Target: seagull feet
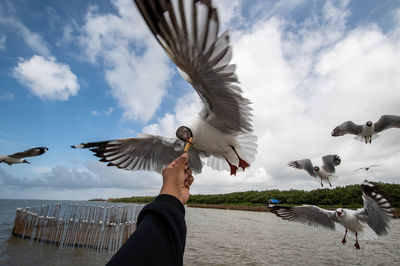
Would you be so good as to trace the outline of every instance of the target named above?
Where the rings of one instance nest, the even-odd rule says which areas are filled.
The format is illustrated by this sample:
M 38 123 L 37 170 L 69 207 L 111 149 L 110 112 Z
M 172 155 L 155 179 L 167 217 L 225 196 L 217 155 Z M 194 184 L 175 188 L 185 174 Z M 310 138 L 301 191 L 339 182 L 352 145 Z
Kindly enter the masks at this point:
M 236 172 L 238 168 L 237 166 L 233 165 L 226 159 L 226 160 L 230 167 L 230 174 L 236 176 Z
M 357 240 L 354 245 L 358 251 L 359 248 L 360 250 L 360 246 Z
M 345 237 L 344 237 L 341 242 L 343 245 L 347 242 Z
M 245 169 L 245 168 L 249 167 L 249 164 L 245 161 L 239 157 L 239 167 L 241 167 L 244 171 Z
M 249 164 L 241 158 L 240 157 L 237 152 L 235 148 L 231 145 L 231 147 L 235 153 L 239 160 L 239 167 L 241 167 L 244 171 L 249 165 Z

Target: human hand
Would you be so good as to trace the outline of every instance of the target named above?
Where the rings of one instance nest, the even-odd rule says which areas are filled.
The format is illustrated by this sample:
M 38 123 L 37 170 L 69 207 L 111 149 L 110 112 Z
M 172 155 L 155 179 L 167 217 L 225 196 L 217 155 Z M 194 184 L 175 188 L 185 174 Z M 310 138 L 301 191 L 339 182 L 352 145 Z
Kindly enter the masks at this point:
M 184 204 L 188 201 L 189 197 L 189 193 L 190 187 L 194 180 L 192 174 L 192 170 L 189 168 L 188 161 L 189 156 L 188 153 L 184 153 L 179 157 L 177 158 L 167 166 L 164 169 L 162 173 L 163 179 L 163 185 L 161 189 L 160 194 L 168 194 L 174 196 L 180 200 Z

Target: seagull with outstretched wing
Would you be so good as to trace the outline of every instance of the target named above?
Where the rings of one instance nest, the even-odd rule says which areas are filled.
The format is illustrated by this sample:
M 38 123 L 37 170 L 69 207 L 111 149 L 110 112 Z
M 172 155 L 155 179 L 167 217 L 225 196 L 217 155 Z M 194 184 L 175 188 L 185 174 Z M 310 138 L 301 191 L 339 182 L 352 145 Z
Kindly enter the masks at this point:
M 351 121 L 347 121 L 334 128 L 331 134 L 333 137 L 342 136 L 346 134 L 350 134 L 354 135 L 361 140 L 363 140 L 367 143 L 372 143 L 372 136 L 378 137 L 377 133 L 387 129 L 394 128 L 400 128 L 400 116 L 394 115 L 382 115 L 377 122 L 373 123 L 372 121 L 368 121 L 363 125 L 358 125 Z
M 336 224 L 342 225 L 345 229 L 345 234 L 341 242 L 345 244 L 348 231 L 354 234 L 356 241 L 354 245 L 356 249 L 360 249 L 358 239 L 373 239 L 377 237 L 388 233 L 390 220 L 394 216 L 393 209 L 390 203 L 382 194 L 376 186 L 371 182 L 365 181 L 361 185 L 364 208 L 353 210 L 340 208 L 335 211 L 326 210 L 312 205 L 307 205 L 292 207 L 286 207 L 276 206 L 272 207 L 272 211 L 278 216 L 285 220 L 299 222 L 311 226 L 323 227 L 332 230 L 336 230 Z
M 134 0 L 144 19 L 157 40 L 172 61 L 176 64 L 178 71 L 186 81 L 190 83 L 198 94 L 203 103 L 203 107 L 198 116 L 190 125 L 179 127 L 176 132 L 176 138 L 170 139 L 160 136 L 146 134 L 135 138 L 119 139 L 107 141 L 86 143 L 72 146 L 74 148 L 88 148 L 110 166 L 131 170 L 147 170 L 160 172 L 171 161 L 182 153 L 185 143 L 191 143 L 192 147 L 189 151 L 189 163 L 194 172 L 200 173 L 202 169 L 202 158 L 208 157 L 207 165 L 214 169 L 221 170 L 230 170 L 230 175 L 235 175 L 238 168 L 245 169 L 254 161 L 257 148 L 256 137 L 253 133 L 252 125 L 250 101 L 242 95 L 235 72 L 235 65 L 230 64 L 232 49 L 229 43 L 229 35 L 227 31 L 218 36 L 220 22 L 217 13 L 210 0 L 180 0 L 176 1 L 162 0 Z
M 354 172 L 358 172 L 362 170 L 367 171 L 369 171 L 370 168 L 379 166 L 381 165 L 369 165 L 371 166 L 361 167 L 359 168 L 354 170 Z
M 46 147 L 36 147 L 23 151 L 24 152 L 19 152 L 9 155 L 0 155 L 0 163 L 4 162 L 8 164 L 9 165 L 15 164 L 26 163 L 31 164 L 26 160 L 23 158 L 38 156 L 46 152 L 49 149 Z
M 313 166 L 311 159 L 304 159 L 288 162 L 288 166 L 298 169 L 302 169 L 308 172 L 309 175 L 313 177 L 319 177 L 321 180 L 321 185 L 323 188 L 323 181 L 327 181 L 332 188 L 331 181 L 335 176 L 333 175 L 335 172 L 335 167 L 341 163 L 341 158 L 337 155 L 326 155 L 322 157 L 323 164 L 321 167 L 317 166 Z

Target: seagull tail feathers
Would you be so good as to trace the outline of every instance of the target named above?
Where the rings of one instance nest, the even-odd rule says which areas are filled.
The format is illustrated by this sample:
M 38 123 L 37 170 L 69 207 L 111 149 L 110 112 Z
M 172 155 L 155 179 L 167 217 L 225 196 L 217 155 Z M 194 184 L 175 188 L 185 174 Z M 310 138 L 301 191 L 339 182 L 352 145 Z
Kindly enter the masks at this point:
M 237 136 L 236 139 L 238 144 L 239 145 L 235 146 L 236 151 L 241 158 L 250 165 L 255 161 L 255 156 L 257 152 L 258 145 L 256 142 L 257 138 L 252 132 L 248 132 Z M 213 169 L 218 170 L 230 170 L 229 166 L 225 158 L 218 158 L 214 156 L 210 156 L 207 161 L 207 165 Z

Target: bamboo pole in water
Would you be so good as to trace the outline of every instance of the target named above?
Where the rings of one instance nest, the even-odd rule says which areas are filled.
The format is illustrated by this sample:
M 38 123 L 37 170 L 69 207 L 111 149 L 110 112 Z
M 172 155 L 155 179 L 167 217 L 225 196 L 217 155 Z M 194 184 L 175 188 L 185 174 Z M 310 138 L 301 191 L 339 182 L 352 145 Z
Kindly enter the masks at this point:
M 22 238 L 28 238 L 34 241 L 47 244 L 55 244 L 61 247 L 73 247 L 92 248 L 101 251 L 105 250 L 114 251 L 120 247 L 129 237 L 134 231 L 136 227 L 136 220 L 141 207 L 136 205 L 113 206 L 109 207 L 89 205 L 70 204 L 63 206 L 60 204 L 46 204 L 41 206 L 29 207 L 24 209 L 18 208 L 16 212 L 12 234 Z

